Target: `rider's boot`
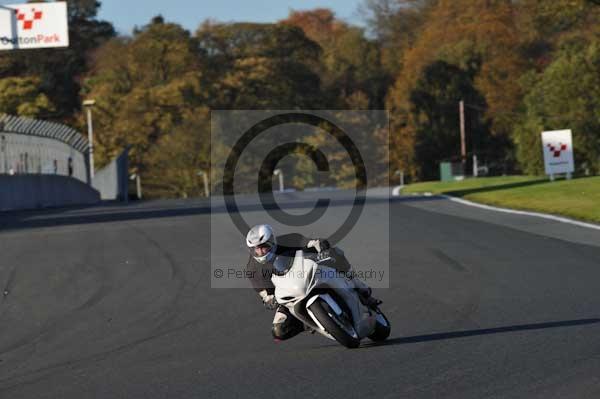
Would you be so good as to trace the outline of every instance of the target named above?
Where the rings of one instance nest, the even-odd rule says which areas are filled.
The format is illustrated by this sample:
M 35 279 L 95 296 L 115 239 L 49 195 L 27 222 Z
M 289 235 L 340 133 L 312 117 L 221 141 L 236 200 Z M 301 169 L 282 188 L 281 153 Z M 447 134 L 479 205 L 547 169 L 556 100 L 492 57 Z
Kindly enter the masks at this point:
M 354 284 L 354 288 L 357 292 L 359 296 L 361 303 L 366 306 L 370 308 L 375 308 L 382 303 L 382 301 L 373 297 L 372 294 L 372 289 L 363 282 L 357 277 L 353 277 L 350 281 Z
M 292 315 L 288 309 L 282 305 L 278 305 L 273 321 L 272 334 L 276 342 L 282 341 L 291 338 L 305 330 L 303 323 Z

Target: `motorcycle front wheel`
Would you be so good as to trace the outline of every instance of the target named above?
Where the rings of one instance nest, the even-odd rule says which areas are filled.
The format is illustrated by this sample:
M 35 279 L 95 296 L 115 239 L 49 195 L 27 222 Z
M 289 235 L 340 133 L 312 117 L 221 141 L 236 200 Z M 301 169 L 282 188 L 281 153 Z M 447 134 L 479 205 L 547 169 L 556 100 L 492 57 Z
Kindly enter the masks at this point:
M 360 344 L 360 340 L 354 328 L 351 318 L 343 312 L 342 315 L 337 315 L 325 300 L 319 298 L 308 307 L 325 330 L 328 333 L 341 344 L 348 348 L 357 348 Z

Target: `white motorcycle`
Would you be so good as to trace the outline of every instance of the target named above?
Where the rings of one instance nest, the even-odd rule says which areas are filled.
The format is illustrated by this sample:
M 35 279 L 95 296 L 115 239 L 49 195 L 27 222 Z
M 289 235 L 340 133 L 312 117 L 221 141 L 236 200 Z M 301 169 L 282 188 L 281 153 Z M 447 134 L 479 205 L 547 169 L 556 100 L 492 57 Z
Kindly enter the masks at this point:
M 335 260 L 330 257 L 321 259 L 315 254 L 305 252 L 298 250 L 294 256 L 278 256 L 274 262 L 273 274 L 271 279 L 275 287 L 275 296 L 278 303 L 288 308 L 293 315 L 311 329 L 349 348 L 359 347 L 361 339 L 367 337 L 374 341 L 383 341 L 389 336 L 391 329 L 390 323 L 382 312 L 378 308 L 372 309 L 364 305 L 360 300 L 358 294 L 349 280 L 339 275 L 333 267 Z

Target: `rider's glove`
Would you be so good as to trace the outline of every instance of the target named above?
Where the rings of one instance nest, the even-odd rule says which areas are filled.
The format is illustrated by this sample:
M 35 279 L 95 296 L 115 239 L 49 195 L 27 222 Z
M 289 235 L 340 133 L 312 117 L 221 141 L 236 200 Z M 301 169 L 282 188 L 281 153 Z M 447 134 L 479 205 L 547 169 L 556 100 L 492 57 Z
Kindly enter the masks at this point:
M 325 250 L 322 250 L 322 251 L 318 253 L 317 258 L 318 261 L 322 261 L 322 260 L 330 258 L 332 262 L 335 262 L 335 258 L 332 257 L 329 249 Z
M 330 246 L 329 242 L 325 239 L 313 239 L 315 240 L 310 240 L 307 245 L 307 248 L 315 248 L 318 254 L 329 249 L 331 247 Z
M 278 304 L 276 300 L 275 295 L 269 295 L 263 299 L 263 305 L 264 305 L 266 309 L 271 310 L 277 309 L 276 308 Z
M 266 290 L 263 290 L 259 292 L 259 294 L 263 302 L 263 304 L 266 308 L 270 310 L 274 310 L 277 306 L 278 304 L 274 295 L 273 294 L 269 295 Z

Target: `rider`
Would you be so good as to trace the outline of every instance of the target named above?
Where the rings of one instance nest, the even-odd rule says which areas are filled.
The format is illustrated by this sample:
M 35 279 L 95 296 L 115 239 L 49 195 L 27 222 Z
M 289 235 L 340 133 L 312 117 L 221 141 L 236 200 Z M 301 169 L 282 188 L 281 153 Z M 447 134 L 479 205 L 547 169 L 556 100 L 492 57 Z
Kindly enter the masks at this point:
M 276 289 L 270 279 L 274 259 L 279 255 L 287 253 L 293 253 L 297 250 L 316 253 L 321 257 L 331 257 L 335 259 L 334 267 L 339 271 L 345 273 L 350 279 L 358 293 L 362 303 L 373 308 L 382 302 L 371 296 L 371 289 L 356 277 L 352 277 L 352 273 L 346 273 L 352 268 L 341 250 L 337 248 L 331 248 L 329 242 L 324 239 L 309 239 L 297 233 L 282 235 L 276 238 L 272 227 L 265 224 L 253 226 L 248 233 L 246 239 L 246 244 L 250 252 L 250 256 L 247 267 L 253 287 L 259 294 L 265 306 L 270 309 L 277 309 L 273 321 L 272 333 L 275 339 L 284 340 L 292 337 L 305 330 L 302 322 L 294 317 L 285 306 L 277 304 L 274 293 Z

